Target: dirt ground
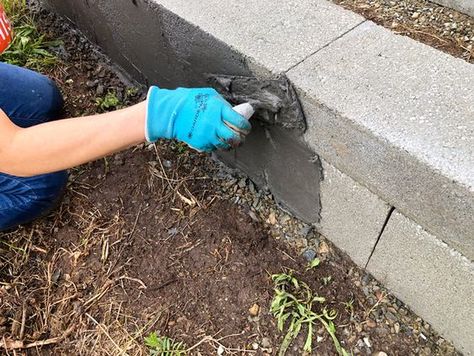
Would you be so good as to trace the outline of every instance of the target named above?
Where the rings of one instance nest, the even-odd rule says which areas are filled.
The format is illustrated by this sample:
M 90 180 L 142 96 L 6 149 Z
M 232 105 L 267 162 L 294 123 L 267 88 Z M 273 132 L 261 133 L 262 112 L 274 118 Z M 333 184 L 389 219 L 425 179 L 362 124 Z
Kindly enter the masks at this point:
M 68 190 L 58 210 L 41 220 L 0 236 L 0 354 L 17 355 L 149 355 L 143 339 L 152 331 L 186 343 L 190 355 L 243 354 L 276 355 L 284 335 L 277 330 L 276 322 L 269 310 L 274 291 L 270 275 L 290 269 L 316 293 L 326 298 L 329 307 L 337 310 L 336 333 L 344 348 L 356 355 L 457 355 L 451 344 L 435 333 L 429 325 L 419 318 L 322 237 L 280 209 L 266 190 L 259 190 L 244 177 L 223 167 L 207 156 L 193 152 L 177 142 L 163 142 L 156 145 L 142 145 L 116 155 L 72 170 Z M 62 63 L 49 73 L 58 83 L 66 97 L 66 111 L 69 116 L 78 116 L 100 111 L 96 101 L 110 91 L 120 99 L 120 105 L 127 105 L 140 100 L 142 91 L 123 82 L 94 47 L 52 15 L 42 12 L 39 21 L 41 27 L 52 38 L 63 38 Z M 336 355 L 333 342 L 322 327 L 316 330 L 314 355 Z M 319 267 L 306 271 L 308 261 L 300 254 L 302 250 L 313 251 L 323 261 Z M 288 355 L 302 355 L 302 336 L 288 350 Z

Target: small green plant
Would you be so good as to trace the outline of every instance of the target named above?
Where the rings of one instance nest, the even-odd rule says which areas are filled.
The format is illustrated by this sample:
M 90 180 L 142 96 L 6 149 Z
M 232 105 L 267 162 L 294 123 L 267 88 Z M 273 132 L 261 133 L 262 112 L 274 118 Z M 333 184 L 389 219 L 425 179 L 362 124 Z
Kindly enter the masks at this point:
M 332 276 L 326 276 L 328 277 L 323 277 L 322 280 L 323 280 L 323 284 L 326 286 L 330 284 L 332 281 Z
M 181 342 L 177 342 L 167 337 L 160 336 L 155 332 L 151 332 L 149 336 L 145 338 L 145 345 L 149 348 L 150 352 L 150 356 L 185 356 L 187 353 L 185 344 Z
M 110 111 L 119 108 L 120 102 L 120 101 L 114 91 L 108 91 L 106 95 L 102 98 L 97 98 L 96 100 L 96 104 L 100 110 L 105 111 Z
M 350 299 L 349 301 L 342 303 L 344 306 L 347 312 L 349 312 L 351 316 L 352 317 L 354 313 L 354 299 Z
M 320 265 L 320 259 L 316 258 L 315 258 L 307 265 L 309 266 L 305 269 L 308 270 L 313 269 Z
M 288 271 L 288 273 L 282 273 L 273 275 L 274 290 L 275 294 L 271 306 L 271 312 L 277 320 L 278 329 L 282 331 L 287 328 L 286 334 L 279 350 L 279 356 L 285 355 L 293 340 L 298 336 L 305 325 L 307 329 L 307 336 L 303 348 L 305 352 L 311 352 L 314 333 L 314 326 L 318 323 L 322 324 L 332 339 L 338 354 L 342 356 L 349 356 L 347 352 L 341 345 L 336 335 L 336 327 L 333 321 L 337 316 L 336 310 L 328 310 L 324 305 L 326 301 L 324 297 L 316 295 L 306 283 L 300 281 L 293 275 L 293 271 Z
M 37 28 L 32 17 L 28 13 L 28 8 L 25 0 L 5 0 L 4 7 L 13 25 L 14 33 L 12 42 L 7 50 L 0 56 L 0 60 L 10 64 L 26 67 L 38 71 L 43 71 L 57 64 L 58 60 L 57 56 L 50 49 L 60 46 L 62 42 L 57 40 L 51 41 L 46 39 L 45 35 L 40 33 Z
M 187 145 L 185 143 L 181 142 L 176 142 L 175 147 L 178 154 L 183 154 L 189 151 L 189 149 Z

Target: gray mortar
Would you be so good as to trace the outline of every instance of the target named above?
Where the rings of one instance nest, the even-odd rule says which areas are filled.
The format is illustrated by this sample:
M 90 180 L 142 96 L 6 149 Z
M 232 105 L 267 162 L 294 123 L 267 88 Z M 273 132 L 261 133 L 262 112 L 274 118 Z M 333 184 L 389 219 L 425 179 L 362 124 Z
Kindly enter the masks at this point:
M 128 0 L 103 1 L 95 0 L 42 0 L 61 15 L 65 16 L 78 26 L 90 40 L 98 44 L 113 61 L 138 81 L 146 85 L 154 84 L 166 88 L 174 88 L 178 86 L 209 86 L 209 73 L 221 73 L 235 78 L 255 76 L 247 59 L 223 42 L 217 39 L 152 1 L 139 0 L 135 2 Z M 254 129 L 244 146 L 234 152 L 218 154 L 228 163 L 243 169 L 257 184 L 268 185 L 276 198 L 287 208 L 308 222 L 317 222 L 319 218 L 319 186 L 321 165 L 318 159 L 314 159 L 315 155 L 302 141 L 298 132 L 304 131 L 304 117 L 298 116 L 299 101 L 294 97 L 291 116 L 280 111 L 276 121 L 300 130 L 286 130 L 276 126 L 264 127 L 254 122 Z M 280 98 L 295 95 L 288 83 L 281 79 L 282 88 L 275 89 Z M 291 125 L 283 122 L 285 117 L 296 118 Z M 259 72 L 259 78 L 265 73 Z
M 293 87 L 284 74 L 274 79 L 260 79 L 253 77 L 222 75 L 211 75 L 209 79 L 210 84 L 214 87 L 229 101 L 238 104 L 248 102 L 256 109 L 256 116 L 261 119 L 266 123 L 273 125 L 275 124 L 287 129 L 294 129 L 302 133 L 307 129 L 306 121 L 297 95 Z
M 306 222 L 311 223 L 317 223 L 320 219 L 320 184 L 322 177 L 322 171 L 320 159 L 299 137 L 295 132 L 276 126 L 269 126 L 257 121 L 253 125 L 252 131 L 243 146 L 232 152 L 221 152 L 217 155 L 228 164 L 246 172 L 254 182 L 261 186 L 268 185 L 276 199 L 286 208 Z

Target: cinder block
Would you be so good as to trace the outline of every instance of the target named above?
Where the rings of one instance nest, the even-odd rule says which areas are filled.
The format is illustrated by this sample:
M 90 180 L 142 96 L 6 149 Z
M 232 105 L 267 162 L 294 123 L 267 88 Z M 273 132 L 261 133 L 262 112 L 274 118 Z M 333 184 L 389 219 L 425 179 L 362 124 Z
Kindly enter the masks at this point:
M 368 265 L 368 269 L 374 276 L 427 321 L 432 324 L 434 328 L 453 341 L 457 347 L 467 355 L 474 354 L 474 264 L 457 252 L 424 230 L 418 225 L 398 212 L 394 212 L 391 217 L 371 259 Z
M 206 86 L 208 73 L 223 73 L 235 75 L 251 75 L 248 64 L 241 54 L 232 49 L 229 44 L 224 43 L 198 27 L 162 6 L 156 1 L 109 0 L 105 1 L 65 0 L 44 0 L 50 7 L 76 24 L 93 42 L 97 43 L 112 60 L 137 80 L 144 84 L 156 84 L 161 87 L 172 88 L 179 86 Z M 188 8 L 194 8 L 198 2 L 188 3 Z
M 457 10 L 473 17 L 474 17 L 474 1 L 470 0 L 431 0 L 434 2 L 447 7 Z
M 364 18 L 352 12 L 346 10 L 326 0 L 301 0 L 297 1 L 275 0 L 241 0 L 237 1 L 207 0 L 193 1 L 191 7 L 189 0 L 154 0 L 159 4 L 190 22 L 253 60 L 257 64 L 275 73 L 279 73 L 287 70 L 365 20 Z
M 384 28 L 367 21 L 317 53 L 289 72 L 288 76 L 299 90 L 308 121 L 307 141 L 318 154 L 343 172 L 364 185 L 400 211 L 454 247 L 470 259 L 474 259 L 474 155 L 474 65 L 446 54 L 406 37 L 396 35 Z
M 321 184 L 321 219 L 317 230 L 344 251 L 360 266 L 364 268 L 374 247 L 390 209 L 389 205 L 367 189 L 323 160 L 322 164 L 323 170 L 323 180 Z

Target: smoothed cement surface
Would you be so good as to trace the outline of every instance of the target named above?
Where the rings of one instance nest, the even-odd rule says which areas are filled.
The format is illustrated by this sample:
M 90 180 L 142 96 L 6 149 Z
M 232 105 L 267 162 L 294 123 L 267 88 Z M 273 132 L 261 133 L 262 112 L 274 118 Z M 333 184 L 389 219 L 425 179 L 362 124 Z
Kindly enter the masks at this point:
M 230 165 L 241 169 L 249 175 L 260 186 L 268 185 L 277 200 L 293 213 L 309 223 L 319 222 L 320 216 L 320 203 L 319 199 L 321 178 L 321 163 L 318 158 L 307 146 L 303 141 L 296 138 L 293 132 L 275 126 L 269 127 L 254 121 L 252 131 L 243 146 L 232 152 L 218 152 L 219 157 Z
M 366 22 L 308 59 L 287 74 L 301 94 L 301 98 L 308 122 L 307 141 L 323 158 L 360 182 L 411 218 L 474 260 L 474 65 L 455 58 L 406 37 L 399 36 L 370 22 Z
M 466 355 L 474 355 L 474 264 L 427 232 L 423 228 L 396 211 L 392 215 L 369 263 L 368 270 L 397 296 L 408 304 L 412 309 L 458 345 Z

